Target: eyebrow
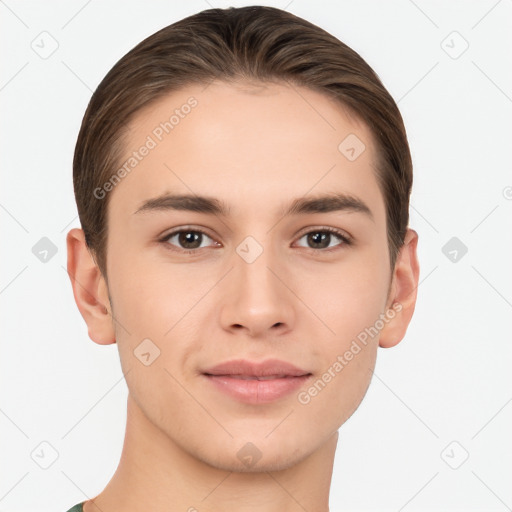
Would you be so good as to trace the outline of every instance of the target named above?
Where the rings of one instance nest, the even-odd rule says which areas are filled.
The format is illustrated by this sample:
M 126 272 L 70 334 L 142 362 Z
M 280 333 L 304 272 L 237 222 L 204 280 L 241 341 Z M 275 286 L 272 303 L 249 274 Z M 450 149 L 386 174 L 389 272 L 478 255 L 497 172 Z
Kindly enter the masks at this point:
M 373 221 L 374 217 L 369 207 L 359 198 L 350 194 L 340 193 L 331 193 L 318 196 L 295 198 L 286 209 L 280 212 L 282 216 L 343 211 L 363 213 Z M 147 200 L 133 213 L 135 214 L 167 210 L 188 211 L 226 217 L 230 215 L 230 207 L 225 202 L 213 197 L 206 196 L 165 194 L 161 196 Z

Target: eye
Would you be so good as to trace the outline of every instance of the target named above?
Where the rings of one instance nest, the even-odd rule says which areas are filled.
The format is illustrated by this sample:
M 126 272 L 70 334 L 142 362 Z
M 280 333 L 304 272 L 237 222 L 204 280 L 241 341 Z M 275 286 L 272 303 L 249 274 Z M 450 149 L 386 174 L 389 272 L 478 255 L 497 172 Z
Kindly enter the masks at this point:
M 340 231 L 334 228 L 322 227 L 308 232 L 302 235 L 299 240 L 306 237 L 306 241 L 307 245 L 305 247 L 316 252 L 330 252 L 337 249 L 337 247 L 345 245 L 351 245 L 351 239 L 346 235 Z M 333 238 L 337 238 L 341 242 L 332 246 Z
M 164 244 L 168 249 L 182 253 L 189 254 L 197 254 L 199 250 L 208 246 L 208 244 L 203 244 L 206 238 L 214 242 L 212 246 L 219 246 L 220 244 L 214 240 L 203 231 L 198 229 L 183 228 L 174 231 L 164 236 L 159 241 Z M 352 242 L 350 237 L 337 229 L 327 227 L 323 227 L 308 231 L 300 236 L 299 240 L 306 238 L 306 249 L 316 252 L 330 252 L 344 245 L 351 245 Z M 340 243 L 333 245 L 332 242 L 338 239 Z
M 179 252 L 192 254 L 198 252 L 199 249 L 206 247 L 203 243 L 204 239 L 206 238 L 213 241 L 213 239 L 204 232 L 196 229 L 180 229 L 166 235 L 159 241 L 168 245 L 171 250 L 175 250 Z M 175 243 L 172 242 L 173 238 L 178 246 L 179 247 L 175 248 Z M 217 242 L 213 242 L 217 245 Z

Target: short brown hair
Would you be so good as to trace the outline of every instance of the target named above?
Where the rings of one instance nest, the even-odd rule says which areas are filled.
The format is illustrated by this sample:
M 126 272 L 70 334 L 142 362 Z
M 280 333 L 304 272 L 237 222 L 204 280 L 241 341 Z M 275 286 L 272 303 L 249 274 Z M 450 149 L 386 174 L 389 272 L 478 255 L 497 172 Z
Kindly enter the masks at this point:
M 377 158 L 376 167 L 377 180 L 385 202 L 389 253 L 392 271 L 399 249 L 403 245 L 409 218 L 409 198 L 412 186 L 412 162 L 403 120 L 395 102 L 373 70 L 359 54 L 323 29 L 290 13 L 273 7 L 251 6 L 239 8 L 208 9 L 183 19 L 158 31 L 137 45 L 117 62 L 103 79 L 92 96 L 84 116 L 76 144 L 73 165 L 73 182 L 79 217 L 88 247 L 106 280 L 107 207 L 110 194 L 99 200 L 93 192 L 112 177 L 119 165 L 123 150 L 123 136 L 130 120 L 143 107 L 167 94 L 193 84 L 207 83 L 216 79 L 228 82 L 243 79 L 251 81 L 288 83 L 309 88 L 335 98 L 351 113 L 367 124 L 375 140 Z

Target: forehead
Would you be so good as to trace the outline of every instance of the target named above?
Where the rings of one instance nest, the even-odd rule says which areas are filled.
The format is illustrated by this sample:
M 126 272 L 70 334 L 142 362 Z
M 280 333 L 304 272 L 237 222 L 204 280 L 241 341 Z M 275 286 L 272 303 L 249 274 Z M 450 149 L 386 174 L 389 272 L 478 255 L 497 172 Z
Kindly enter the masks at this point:
M 367 202 L 382 203 L 375 175 L 375 151 L 371 131 L 338 102 L 319 92 L 289 84 L 234 83 L 214 82 L 209 84 L 195 84 L 164 96 L 136 114 L 130 124 L 130 130 L 124 142 L 126 149 L 124 164 L 127 171 L 113 192 L 112 207 L 118 214 L 131 215 L 145 200 L 167 193 L 181 193 L 213 196 L 226 199 L 235 215 L 244 209 L 280 209 L 283 195 L 296 197 L 328 191 L 342 191 L 366 197 Z

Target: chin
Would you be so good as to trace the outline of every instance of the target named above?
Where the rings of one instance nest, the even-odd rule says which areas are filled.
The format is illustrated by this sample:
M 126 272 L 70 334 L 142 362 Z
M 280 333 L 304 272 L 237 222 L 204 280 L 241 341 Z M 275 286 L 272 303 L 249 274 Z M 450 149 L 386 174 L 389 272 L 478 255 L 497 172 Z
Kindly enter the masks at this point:
M 271 440 L 261 433 L 257 436 L 244 435 L 240 438 L 236 437 L 232 439 L 225 445 L 216 441 L 215 446 L 219 450 L 215 453 L 206 453 L 196 454 L 196 457 L 212 467 L 226 471 L 240 473 L 260 473 L 285 470 L 299 463 L 310 455 L 317 448 L 311 445 L 311 450 L 304 450 L 304 442 L 300 439 L 294 439 L 287 435 L 287 444 L 276 432 L 270 435 L 275 437 Z

